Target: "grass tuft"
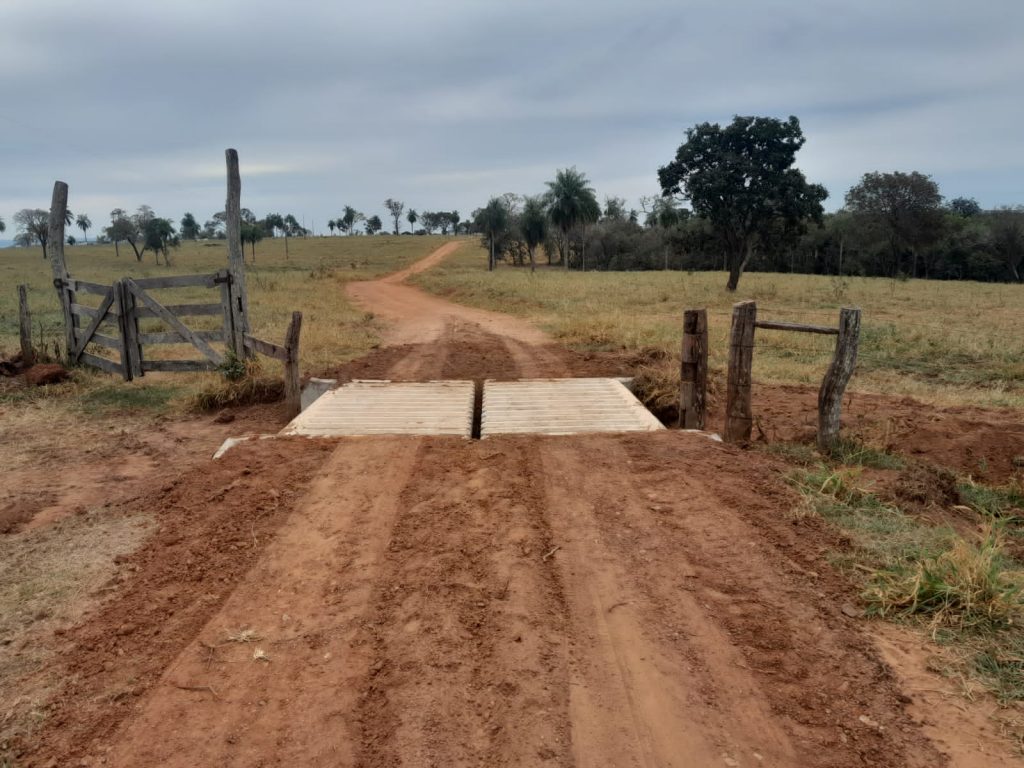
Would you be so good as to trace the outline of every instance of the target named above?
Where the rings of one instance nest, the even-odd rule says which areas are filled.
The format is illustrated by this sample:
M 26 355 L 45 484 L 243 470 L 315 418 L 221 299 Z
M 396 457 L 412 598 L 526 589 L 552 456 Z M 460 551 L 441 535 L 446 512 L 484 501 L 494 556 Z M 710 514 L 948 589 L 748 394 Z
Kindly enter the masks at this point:
M 955 539 L 949 549 L 938 555 L 880 571 L 873 577 L 863 596 L 870 613 L 885 617 L 902 617 L 920 616 L 928 619 L 933 631 L 943 626 L 957 631 L 1002 629 L 1015 625 L 1024 615 L 1024 573 L 1010 569 L 1011 561 L 1005 556 L 1000 537 L 991 529 L 980 543 L 974 544 L 960 538 Z
M 231 369 L 231 375 L 215 381 L 186 399 L 189 411 L 218 411 L 223 408 L 237 408 L 243 406 L 253 406 L 261 402 L 276 402 L 285 396 L 285 382 L 281 379 L 264 376 L 259 359 L 241 361 L 242 373 L 235 369 Z
M 833 461 L 846 465 L 853 465 L 876 469 L 900 469 L 905 465 L 902 458 L 884 450 L 870 446 L 853 439 L 840 439 L 832 448 L 830 457 Z

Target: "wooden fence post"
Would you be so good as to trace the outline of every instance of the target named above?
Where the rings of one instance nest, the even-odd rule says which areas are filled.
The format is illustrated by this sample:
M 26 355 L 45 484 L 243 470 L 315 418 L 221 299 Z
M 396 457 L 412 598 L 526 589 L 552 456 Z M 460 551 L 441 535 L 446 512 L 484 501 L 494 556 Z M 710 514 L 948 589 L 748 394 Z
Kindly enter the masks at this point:
M 19 308 L 19 323 L 20 343 L 23 365 L 30 368 L 35 363 L 35 356 L 31 338 L 31 316 L 28 303 L 27 292 L 27 285 L 22 284 L 18 286 Z
M 679 418 L 678 427 L 688 429 L 705 429 L 708 345 L 707 309 L 689 309 L 684 311 Z
M 238 156 L 236 149 L 227 149 L 225 153 L 227 170 L 226 232 L 231 280 L 230 289 L 233 333 L 230 343 L 236 358 L 243 359 L 250 355 L 244 344 L 244 335 L 249 332 L 249 307 L 245 276 L 245 266 L 241 240 L 240 199 L 241 187 Z
M 54 185 L 49 216 L 46 249 L 47 256 L 51 266 L 55 287 L 58 293 L 65 325 L 65 333 L 66 353 L 69 359 L 75 347 L 74 318 L 71 311 L 71 301 L 68 284 L 69 277 L 64 256 L 64 235 L 68 196 L 68 184 L 57 180 Z
M 752 429 L 751 385 L 754 336 L 756 317 L 756 303 L 752 301 L 745 301 L 734 304 L 731 329 L 728 368 L 726 414 L 724 440 L 731 443 L 742 443 L 750 440 Z
M 299 341 L 302 322 L 302 312 L 294 311 L 285 338 L 286 358 L 284 362 L 284 381 L 286 406 L 289 418 L 296 416 L 301 412 L 301 402 L 299 360 Z
M 818 399 L 818 428 L 817 441 L 819 449 L 823 452 L 830 452 L 838 439 L 840 424 L 842 397 L 856 365 L 861 317 L 861 310 L 854 308 L 843 308 L 840 313 L 839 330 L 834 356 L 820 388 Z

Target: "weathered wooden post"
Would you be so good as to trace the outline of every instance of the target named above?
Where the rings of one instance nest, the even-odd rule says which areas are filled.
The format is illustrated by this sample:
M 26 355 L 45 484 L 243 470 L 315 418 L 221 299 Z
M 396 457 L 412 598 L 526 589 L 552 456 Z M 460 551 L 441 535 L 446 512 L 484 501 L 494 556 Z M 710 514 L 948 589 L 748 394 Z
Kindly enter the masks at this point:
M 236 357 L 242 359 L 250 355 L 244 344 L 244 335 L 249 332 L 249 308 L 245 277 L 245 266 L 241 240 L 240 200 L 241 186 L 237 150 L 228 148 L 226 152 L 227 178 L 226 223 L 226 234 L 228 247 L 232 324 L 232 337 L 229 343 Z
M 742 443 L 750 440 L 752 429 L 752 411 L 751 400 L 753 348 L 756 317 L 756 303 L 752 301 L 745 301 L 734 304 L 731 329 L 728 368 L 726 414 L 724 436 L 724 441 L 732 443 Z
M 284 380 L 286 405 L 289 419 L 297 416 L 301 410 L 301 399 L 299 361 L 299 341 L 302 322 L 302 312 L 294 311 L 285 338 Z
M 818 428 L 817 441 L 819 449 L 823 452 L 831 451 L 838 439 L 840 424 L 842 396 L 856 366 L 861 316 L 861 310 L 856 308 L 843 308 L 840 312 L 839 329 L 834 356 L 820 388 L 818 399 Z
M 28 303 L 27 292 L 27 285 L 21 283 L 18 287 L 19 307 L 19 330 L 22 361 L 25 367 L 31 367 L 36 361 L 31 339 L 31 316 Z
M 684 311 L 679 415 L 679 427 L 687 429 L 705 429 L 708 346 L 707 309 L 689 309 Z
M 64 254 L 64 235 L 68 196 L 68 184 L 57 180 L 54 185 L 49 215 L 46 251 L 51 267 L 55 287 L 58 293 L 65 325 L 66 354 L 69 360 L 75 346 L 74 317 L 72 313 L 72 303 Z

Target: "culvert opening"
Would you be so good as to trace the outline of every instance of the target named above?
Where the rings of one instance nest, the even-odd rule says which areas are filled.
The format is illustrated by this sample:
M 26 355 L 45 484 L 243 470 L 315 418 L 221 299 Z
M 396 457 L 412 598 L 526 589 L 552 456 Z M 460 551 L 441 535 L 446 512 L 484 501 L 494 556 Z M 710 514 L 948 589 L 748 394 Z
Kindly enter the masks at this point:
M 476 379 L 473 381 L 474 387 L 474 391 L 473 410 L 471 432 L 471 439 L 481 439 L 482 425 L 483 403 L 484 383 L 484 379 Z

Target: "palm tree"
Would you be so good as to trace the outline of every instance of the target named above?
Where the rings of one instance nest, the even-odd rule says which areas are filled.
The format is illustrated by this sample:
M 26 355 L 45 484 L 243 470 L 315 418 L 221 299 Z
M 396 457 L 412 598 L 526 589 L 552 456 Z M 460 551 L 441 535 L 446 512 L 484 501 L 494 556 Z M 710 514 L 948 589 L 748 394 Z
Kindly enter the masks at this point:
M 564 242 L 560 242 L 564 267 L 568 270 L 569 242 L 570 233 L 579 226 L 581 230 L 582 255 L 582 267 L 585 272 L 585 224 L 598 220 L 600 213 L 600 207 L 594 191 L 585 175 L 573 168 L 557 170 L 555 180 L 547 182 L 548 190 L 545 196 L 550 221 L 561 230 Z
M 92 227 L 92 222 L 86 214 L 79 214 L 76 219 L 76 225 L 83 231 L 83 235 L 86 243 L 88 243 L 87 234 L 88 229 Z
M 6 225 L 2 217 L 0 217 L 0 233 L 4 233 L 6 229 Z
M 407 219 L 410 225 L 410 232 L 413 232 L 415 224 L 419 217 L 415 209 L 410 209 L 407 215 Z
M 335 220 L 334 219 L 330 219 L 327 225 L 333 237 L 334 231 L 337 225 Z
M 535 271 L 535 248 L 546 240 L 548 229 L 548 219 L 543 200 L 538 197 L 527 197 L 520 218 L 520 228 L 527 247 L 530 260 L 531 273 Z
M 493 271 L 495 264 L 495 244 L 496 238 L 504 234 L 508 228 L 509 211 L 504 201 L 499 198 L 492 198 L 485 208 L 475 211 L 474 222 L 478 229 L 487 236 L 489 247 L 488 270 Z

